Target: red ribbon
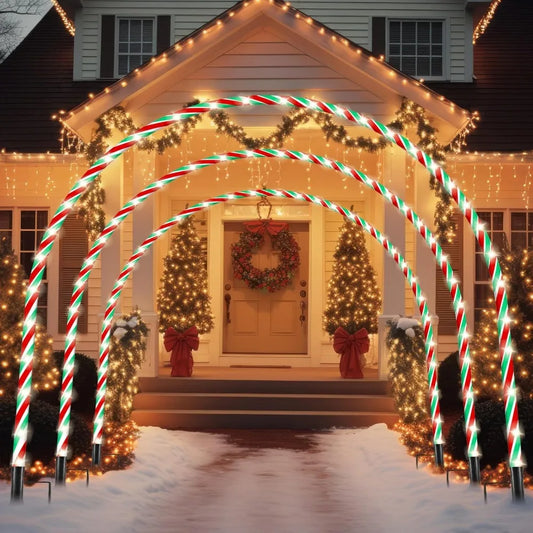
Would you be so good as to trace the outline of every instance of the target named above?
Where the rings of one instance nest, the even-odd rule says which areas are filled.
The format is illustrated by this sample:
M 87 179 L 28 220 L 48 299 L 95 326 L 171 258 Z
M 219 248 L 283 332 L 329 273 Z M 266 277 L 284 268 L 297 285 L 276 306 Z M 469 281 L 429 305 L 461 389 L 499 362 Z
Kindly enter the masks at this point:
M 362 355 L 369 351 L 370 343 L 367 330 L 363 328 L 351 335 L 343 327 L 338 327 L 334 334 L 334 341 L 333 345 L 335 352 L 341 354 L 340 364 L 339 365 L 341 376 L 344 378 L 363 378 L 361 363 Z
M 184 331 L 180 332 L 171 327 L 167 328 L 164 335 L 164 346 L 167 351 L 172 351 L 170 359 L 172 368 L 171 376 L 175 376 L 188 377 L 192 375 L 193 361 L 191 350 L 197 350 L 199 346 L 198 330 L 194 325 Z
M 263 235 L 267 233 L 272 236 L 277 236 L 282 230 L 288 230 L 288 224 L 283 222 L 274 222 L 270 219 L 256 220 L 244 223 L 246 230 L 252 233 L 259 233 Z

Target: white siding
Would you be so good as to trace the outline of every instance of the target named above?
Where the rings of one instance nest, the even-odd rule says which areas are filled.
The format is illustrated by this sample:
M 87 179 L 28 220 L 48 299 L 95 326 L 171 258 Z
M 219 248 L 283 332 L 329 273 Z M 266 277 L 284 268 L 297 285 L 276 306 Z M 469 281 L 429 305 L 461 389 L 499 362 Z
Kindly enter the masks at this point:
M 468 58 L 471 45 L 471 18 L 465 11 L 465 0 L 390 0 L 344 1 L 294 0 L 291 5 L 361 46 L 371 50 L 371 19 L 375 16 L 392 18 L 441 19 L 445 21 L 447 37 L 446 47 L 448 51 L 448 68 L 452 81 L 469 81 L 465 69 L 465 54 Z M 104 14 L 153 16 L 158 15 L 172 15 L 172 31 L 171 42 L 176 42 L 235 5 L 234 1 L 197 0 L 193 3 L 183 0 L 156 0 L 149 2 L 142 0 L 85 0 L 83 11 L 76 16 L 76 53 L 74 73 L 75 79 L 95 79 L 99 74 L 100 16 Z

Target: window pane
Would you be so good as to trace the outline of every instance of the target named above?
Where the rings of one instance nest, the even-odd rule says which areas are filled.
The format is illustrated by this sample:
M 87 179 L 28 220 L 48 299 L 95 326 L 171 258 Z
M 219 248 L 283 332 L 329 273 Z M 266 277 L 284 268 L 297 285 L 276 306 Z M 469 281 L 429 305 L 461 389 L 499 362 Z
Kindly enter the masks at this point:
M 21 253 L 20 256 L 20 262 L 24 270 L 26 277 L 29 278 L 32 266 L 34 252 L 29 253 L 25 252 L 27 253 Z
M 432 55 L 441 56 L 442 54 L 442 46 L 440 45 L 432 45 L 431 47 L 431 51 Z
M 392 21 L 391 20 L 390 25 L 389 34 L 390 32 L 389 38 L 391 43 L 399 43 L 400 41 L 400 22 L 398 21 Z
M 528 233 L 528 249 L 533 249 L 533 231 L 532 233 Z
M 129 21 L 127 20 L 120 20 L 119 23 L 119 41 L 128 41 L 129 39 Z
M 390 57 L 389 60 L 390 65 L 395 68 L 399 70 L 401 70 L 401 61 L 400 57 L 396 56 L 394 57 Z
M 143 26 L 143 42 L 150 42 L 150 44 L 153 40 L 153 21 L 151 20 L 145 20 Z
M 493 294 L 489 284 L 476 284 L 474 288 L 474 295 L 476 304 L 476 308 L 484 308 L 489 307 L 490 301 L 493 297 Z
M 0 240 L 5 242 L 8 248 L 8 249 L 12 247 L 12 237 L 11 232 L 7 231 L 0 231 Z
M 12 212 L 10 211 L 0 211 L 0 229 L 12 229 Z
M 442 62 L 442 58 L 438 57 L 433 57 L 431 60 L 431 75 L 434 76 L 441 76 L 443 75 Z
M 149 60 L 150 60 L 152 56 L 150 55 L 143 55 L 141 58 L 141 64 L 143 64 Z
M 119 53 L 126 53 L 129 51 L 129 47 L 128 43 L 124 42 L 125 43 L 119 43 Z
M 21 231 L 20 240 L 20 251 L 30 251 L 34 252 L 36 247 L 35 238 L 35 231 Z
M 524 231 L 526 228 L 526 213 L 522 213 L 518 212 L 519 213 L 511 213 L 511 230 L 519 230 Z
M 485 224 L 487 229 L 489 229 L 492 227 L 492 223 L 491 212 L 486 212 L 480 211 L 482 212 L 478 212 L 479 217 L 481 221 Z
M 495 248 L 499 251 L 503 250 L 505 247 L 506 240 L 506 236 L 504 232 L 495 232 L 492 237 L 492 241 Z
M 432 39 L 431 39 L 433 43 L 441 43 L 443 42 L 442 35 L 442 29 L 443 25 L 442 22 L 432 22 L 431 26 L 431 35 Z
M 533 231 L 533 212 L 529 212 L 528 215 L 528 229 L 529 231 Z
M 141 50 L 141 44 L 140 42 L 138 43 L 131 43 L 130 46 L 130 52 L 133 54 L 140 54 Z
M 38 211 L 37 214 L 37 228 L 40 229 L 44 229 L 47 227 L 48 223 L 48 212 L 46 211 Z
M 428 45 L 419 45 L 421 44 L 417 45 L 417 54 L 420 56 L 429 56 L 430 54 L 430 46 Z
M 511 248 L 521 250 L 525 249 L 526 245 L 526 233 L 512 233 L 511 236 Z
M 430 61 L 429 57 L 419 57 L 417 60 L 417 75 L 420 76 L 426 76 L 430 74 Z
M 480 254 L 475 254 L 475 281 L 488 281 L 488 272 L 483 256 Z
M 428 22 L 420 22 L 418 23 L 417 32 L 417 42 L 420 43 L 429 43 L 430 41 L 430 23 Z
M 493 230 L 503 230 L 503 212 L 493 212 L 493 216 L 492 227 Z
M 152 54 L 152 44 L 151 42 L 147 43 L 145 41 L 142 46 L 142 52 L 145 53 Z
M 128 73 L 128 56 L 122 55 L 120 55 L 118 59 L 118 73 L 121 75 Z
M 130 42 L 137 42 L 141 41 L 141 25 L 142 21 L 140 20 L 131 20 L 130 23 Z
M 129 70 L 131 70 L 137 67 L 141 64 L 141 59 L 140 55 L 131 55 L 130 57 L 129 55 L 130 62 L 129 66 Z
M 402 53 L 404 56 L 408 56 L 415 55 L 416 51 L 416 46 L 413 44 L 409 44 L 407 45 L 403 45 L 402 49 Z
M 402 60 L 402 68 L 401 70 L 407 74 L 412 75 L 416 75 L 416 67 L 415 58 L 413 57 L 404 57 Z
M 403 22 L 402 27 L 402 43 L 416 43 L 416 22 Z
M 21 228 L 24 229 L 35 229 L 35 211 L 22 211 L 21 214 Z

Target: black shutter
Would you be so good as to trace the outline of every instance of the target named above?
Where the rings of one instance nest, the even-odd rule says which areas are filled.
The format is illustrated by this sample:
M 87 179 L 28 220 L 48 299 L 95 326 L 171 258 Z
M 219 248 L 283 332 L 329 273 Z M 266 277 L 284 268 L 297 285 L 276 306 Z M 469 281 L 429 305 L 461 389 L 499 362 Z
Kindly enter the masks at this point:
M 100 78 L 115 78 L 114 70 L 115 48 L 115 15 L 103 15 L 101 22 L 101 40 L 100 51 L 101 55 L 100 68 Z
M 67 325 L 67 315 L 72 291 L 84 259 L 88 251 L 88 240 L 84 221 L 78 214 L 71 214 L 66 217 L 63 225 L 59 243 L 59 272 L 58 333 L 66 333 Z M 88 296 L 88 291 L 85 291 L 82 301 L 78 326 L 78 333 L 87 333 L 88 327 L 88 312 L 87 308 Z
M 167 15 L 168 16 L 157 16 L 157 46 L 156 53 L 159 54 L 166 50 L 170 45 L 170 27 L 171 17 Z
M 378 57 L 381 55 L 386 56 L 386 17 L 372 17 L 372 52 L 374 56 Z

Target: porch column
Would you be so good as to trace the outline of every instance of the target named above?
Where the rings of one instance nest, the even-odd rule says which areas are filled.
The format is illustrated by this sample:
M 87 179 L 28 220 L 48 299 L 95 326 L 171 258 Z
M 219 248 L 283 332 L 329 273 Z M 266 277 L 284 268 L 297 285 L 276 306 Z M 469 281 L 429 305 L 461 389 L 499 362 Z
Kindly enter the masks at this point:
M 394 316 L 403 314 L 405 310 L 405 279 L 397 264 L 390 257 L 388 253 L 384 251 L 383 288 L 383 309 L 378 321 L 378 377 L 385 380 L 388 375 L 388 361 L 389 355 L 385 345 L 385 340 L 387 332 L 387 321 Z M 381 180 L 391 191 L 402 199 L 405 193 L 405 154 L 394 147 L 385 149 L 384 158 L 384 171 Z M 402 255 L 405 255 L 405 218 L 396 208 L 385 202 L 384 209 L 384 233 Z
M 159 348 L 158 315 L 156 309 L 156 284 L 155 275 L 157 271 L 155 261 L 154 244 L 137 264 L 132 277 L 132 302 L 133 308 L 137 307 L 149 330 L 146 345 L 145 359 L 138 373 L 139 377 L 154 377 L 158 375 L 159 367 Z M 160 223 L 156 215 L 156 194 L 150 197 L 137 207 L 133 213 L 132 244 L 133 252 Z M 142 161 L 142 169 L 155 169 L 155 153 L 142 152 L 140 155 L 136 153 L 132 174 L 126 178 L 132 181 L 133 195 L 143 189 L 148 182 L 147 176 L 141 170 L 140 158 Z M 151 176 L 155 176 L 154 171 Z

